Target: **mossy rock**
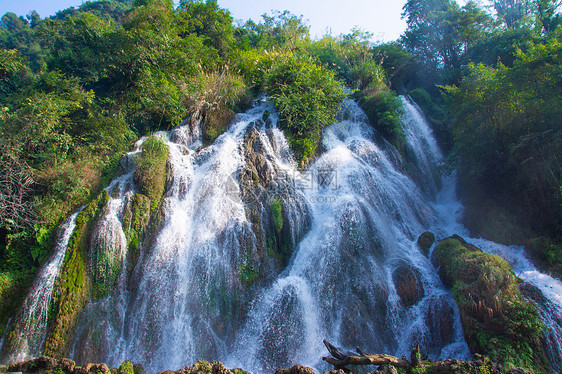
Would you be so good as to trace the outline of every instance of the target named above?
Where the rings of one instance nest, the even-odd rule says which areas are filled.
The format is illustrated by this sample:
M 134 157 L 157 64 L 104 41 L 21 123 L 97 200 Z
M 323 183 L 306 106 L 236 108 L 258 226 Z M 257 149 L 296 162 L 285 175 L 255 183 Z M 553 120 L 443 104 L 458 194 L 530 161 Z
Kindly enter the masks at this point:
M 23 302 L 27 293 L 27 291 L 32 283 L 35 273 L 32 269 L 16 272 L 4 272 L 0 273 L 0 336 L 3 336 L 8 326 L 10 318 L 15 315 L 17 310 Z
M 417 242 L 418 246 L 422 252 L 423 254 L 427 256 L 431 247 L 435 241 L 435 237 L 433 233 L 429 232 L 424 232 L 418 237 Z
M 151 137 L 142 144 L 142 152 L 140 156 L 137 160 L 137 169 L 134 175 L 134 179 L 141 193 L 148 197 L 151 202 L 151 211 L 155 210 L 158 205 L 165 190 L 167 170 L 166 166 L 168 158 L 168 148 L 163 141 L 155 137 Z
M 122 363 L 119 368 L 118 371 L 119 374 L 135 374 L 134 367 L 131 361 L 127 360 L 123 362 Z
M 277 233 L 280 233 L 283 228 L 283 207 L 281 199 L 279 197 L 275 197 L 270 205 L 274 226 Z
M 235 116 L 235 112 L 229 108 L 224 106 L 219 106 L 221 107 L 212 108 L 207 111 L 205 116 L 205 120 L 203 126 L 203 139 L 206 144 L 210 144 L 214 142 L 219 136 L 225 132 L 229 124 L 234 120 Z
M 459 310 L 467 342 L 472 352 L 487 355 L 495 362 L 499 362 L 507 369 L 518 367 L 531 369 L 536 373 L 548 373 L 548 365 L 541 344 L 543 326 L 536 306 L 523 298 L 518 287 L 520 282 L 507 262 L 500 257 L 488 254 L 468 243 L 459 236 L 455 235 L 440 242 L 436 248 L 440 269 L 440 276 L 444 283 L 452 289 L 454 298 Z
M 71 338 L 79 317 L 88 300 L 91 289 L 91 280 L 88 271 L 88 249 L 90 242 L 90 236 L 94 228 L 94 224 L 99 218 L 102 210 L 109 200 L 108 192 L 104 190 L 100 195 L 89 204 L 76 218 L 76 228 L 69 242 L 61 270 L 61 275 L 55 284 L 55 293 L 59 297 L 53 309 L 54 313 L 50 320 L 49 327 L 44 350 L 44 354 L 56 358 L 61 358 L 68 354 L 71 342 Z

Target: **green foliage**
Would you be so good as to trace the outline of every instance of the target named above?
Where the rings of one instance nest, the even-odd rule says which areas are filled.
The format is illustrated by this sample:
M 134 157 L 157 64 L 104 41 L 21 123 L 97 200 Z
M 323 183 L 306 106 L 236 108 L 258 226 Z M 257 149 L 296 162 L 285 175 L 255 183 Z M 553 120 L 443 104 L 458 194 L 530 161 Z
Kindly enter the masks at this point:
M 439 79 L 443 79 L 448 82 L 458 80 L 460 73 L 461 57 L 465 49 L 488 31 L 492 25 L 492 21 L 485 11 L 479 8 L 474 2 L 470 1 L 462 8 L 453 0 L 432 0 L 428 1 L 408 0 L 404 6 L 404 11 L 403 15 L 406 19 L 407 29 L 402 37 L 402 43 L 411 54 L 425 65 L 428 70 L 424 69 L 423 74 L 432 70 L 442 72 L 441 77 L 436 77 L 432 74 L 428 76 Z
M 258 278 L 258 272 L 256 266 L 252 257 L 252 253 L 249 249 L 246 253 L 239 271 L 240 273 L 240 278 L 245 285 L 248 286 L 252 285 Z
M 342 84 L 334 79 L 334 73 L 315 64 L 312 60 L 289 55 L 278 55 L 274 59 L 266 77 L 266 90 L 279 113 L 281 127 L 288 135 L 289 141 L 300 161 L 305 163 L 308 158 L 314 156 L 320 142 L 323 128 L 331 124 L 345 96 Z
M 414 82 L 416 77 L 415 70 L 415 63 L 410 53 L 405 49 L 403 45 L 398 42 L 392 42 L 374 46 L 370 49 L 375 61 L 383 67 L 391 84 L 391 88 L 398 89 L 410 85 Z
M 154 210 L 158 205 L 162 197 L 164 191 L 166 180 L 166 164 L 168 157 L 168 149 L 163 141 L 156 137 L 152 136 L 145 141 L 142 146 L 142 153 L 137 159 L 137 170 L 135 171 L 134 178 L 140 191 L 150 199 L 151 203 L 151 210 Z
M 538 262 L 552 270 L 560 277 L 562 276 L 562 244 L 558 243 L 547 237 L 537 237 L 528 241 L 525 248 L 531 253 Z
M 275 197 L 271 203 L 270 207 L 274 225 L 275 229 L 278 234 L 280 233 L 283 227 L 283 207 L 281 199 L 279 197 Z
M 360 105 L 367 115 L 372 126 L 379 131 L 382 136 L 401 150 L 405 143 L 405 134 L 402 128 L 400 116 L 402 113 L 401 103 L 399 99 L 394 93 L 387 89 L 383 89 L 375 93 L 365 97 L 360 100 Z
M 291 50 L 295 48 L 301 40 L 309 39 L 309 28 L 304 22 L 302 16 L 298 17 L 285 10 L 284 12 L 275 12 L 272 16 L 265 14 L 262 15 L 262 22 L 256 23 L 249 19 L 242 27 L 238 27 L 235 31 L 235 38 L 242 49 L 247 50 L 254 48 L 260 51 L 267 50 Z
M 6 98 L 15 93 L 25 85 L 28 83 L 30 72 L 28 67 L 24 60 L 17 50 L 10 50 L 0 49 L 0 98 L 4 100 Z
M 133 364 L 131 363 L 132 362 L 128 360 L 123 362 L 122 363 L 119 368 L 118 371 L 119 374 L 135 374 Z
M 543 326 L 536 308 L 533 304 L 522 297 L 518 287 L 519 281 L 506 261 L 497 256 L 486 254 L 456 235 L 439 243 L 436 249 L 440 266 L 440 274 L 445 284 L 452 288 L 454 297 L 460 312 L 466 339 L 472 352 L 484 354 L 490 357 L 492 361 L 502 363 L 506 368 L 521 367 L 533 369 L 537 373 L 547 372 L 548 367 L 541 344 Z
M 58 298 L 55 305 L 51 323 L 52 328 L 47 336 L 44 351 L 46 355 L 57 357 L 65 355 L 71 343 L 71 335 L 82 310 L 88 301 L 91 288 L 91 281 L 88 271 L 88 249 L 90 245 L 90 235 L 94 228 L 94 224 L 99 218 L 102 210 L 109 200 L 108 192 L 104 190 L 89 204 L 80 212 L 76 219 L 76 228 L 70 239 L 62 265 L 60 278 L 56 281 L 54 291 Z
M 181 0 L 178 15 L 179 15 L 181 32 L 185 34 L 195 34 L 204 39 L 205 44 L 215 49 L 221 57 L 225 58 L 231 49 L 234 39 L 234 28 L 232 24 L 233 20 L 228 10 L 220 8 L 216 1 Z
M 446 96 L 453 120 L 452 131 L 461 171 L 469 180 L 483 186 L 489 195 L 495 197 L 502 195 L 502 201 L 526 207 L 528 225 L 539 233 L 554 238 L 562 238 L 562 202 L 559 190 L 562 185 L 562 165 L 559 156 L 562 151 L 562 130 L 559 119 L 562 115 L 562 76 L 560 72 L 562 44 L 554 38 L 543 44 L 530 45 L 526 52 L 519 50 L 512 68 L 500 65 L 496 68 L 481 65 L 471 65 L 469 73 L 458 86 L 445 86 Z

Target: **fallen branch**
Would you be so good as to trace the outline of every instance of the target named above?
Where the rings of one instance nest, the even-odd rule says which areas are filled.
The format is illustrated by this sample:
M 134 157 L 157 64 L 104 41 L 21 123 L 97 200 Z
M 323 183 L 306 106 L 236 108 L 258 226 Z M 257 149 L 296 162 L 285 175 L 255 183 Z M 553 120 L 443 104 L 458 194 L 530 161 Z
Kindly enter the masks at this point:
M 334 357 L 323 357 L 322 359 L 330 364 L 334 365 L 335 369 L 343 369 L 348 365 L 391 365 L 403 368 L 411 368 L 412 364 L 404 358 L 397 358 L 397 357 L 385 354 L 367 354 L 359 348 L 357 348 L 358 355 L 344 353 L 334 346 L 325 340 L 323 342 L 329 352 Z

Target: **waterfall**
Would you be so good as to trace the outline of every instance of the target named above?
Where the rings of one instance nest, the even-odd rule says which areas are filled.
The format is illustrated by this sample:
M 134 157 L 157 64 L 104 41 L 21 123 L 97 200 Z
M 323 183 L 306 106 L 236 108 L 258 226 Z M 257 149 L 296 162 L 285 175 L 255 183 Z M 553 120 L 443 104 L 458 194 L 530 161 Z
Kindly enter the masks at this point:
M 269 372 L 279 367 L 297 363 L 323 369 L 320 357 L 326 352 L 321 343 L 323 338 L 345 347 L 359 346 L 366 351 L 405 354 L 416 344 L 421 344 L 432 359 L 447 357 L 468 358 L 469 354 L 452 297 L 443 287 L 432 264 L 416 247 L 416 238 L 436 220 L 436 215 L 421 191 L 409 177 L 399 170 L 392 153 L 386 152 L 387 144 L 378 145 L 364 114 L 355 103 L 349 102 L 340 121 L 326 130 L 324 136 L 324 152 L 301 177 L 306 182 L 302 190 L 311 208 L 312 224 L 308 233 L 298 245 L 289 266 L 270 287 L 263 290 L 254 301 L 245 326 L 238 334 L 234 350 L 225 361 L 232 366 L 240 366 L 255 372 Z M 402 273 L 415 274 L 420 299 L 415 304 L 407 307 L 397 294 L 395 280 Z M 412 127 L 407 138 L 413 148 L 420 138 Z
M 82 208 L 67 219 L 60 227 L 55 243 L 54 253 L 41 269 L 30 290 L 16 318 L 15 328 L 11 333 L 16 337 L 12 339 L 15 346 L 12 350 L 12 353 L 8 359 L 11 362 L 20 361 L 38 356 L 42 349 L 47 333 L 47 325 L 49 317 L 49 311 L 52 301 L 52 296 L 54 285 L 60 271 L 69 241 L 76 225 L 76 219 Z
M 320 359 L 326 353 L 321 341 L 325 339 L 345 349 L 360 347 L 367 352 L 406 355 L 418 344 L 430 359 L 470 358 L 456 305 L 450 292 L 442 285 L 433 262 L 418 249 L 417 237 L 426 230 L 434 232 L 438 240 L 456 233 L 489 252 L 506 257 L 519 277 L 537 289 L 535 300 L 545 323 L 551 363 L 561 362 L 561 283 L 537 271 L 519 247 L 507 247 L 469 236 L 461 221 L 463 207 L 455 193 L 456 176 L 440 177 L 435 168 L 443 156 L 428 124 L 418 107 L 409 98 L 402 98 L 404 113 L 402 117 L 405 138 L 404 157 L 369 125 L 365 114 L 355 102 L 346 102 L 335 124 L 325 129 L 321 154 L 304 170 L 298 169 L 272 106 L 262 99 L 250 111 L 238 115 L 229 128 L 210 145 L 202 148 L 199 128 L 185 124 L 169 132 L 156 134 L 169 146 L 169 179 L 162 204 L 160 229 L 140 244 L 136 266 L 130 267 L 125 216 L 137 191 L 133 177 L 143 138 L 121 163 L 126 171 L 108 186 L 109 199 L 90 237 L 89 272 L 96 285 L 93 297 L 82 313 L 72 345 L 71 357 L 80 363 L 105 362 L 115 368 L 124 360 L 142 363 L 148 373 L 183 367 L 200 359 L 217 361 L 259 374 L 298 363 L 320 370 L 329 369 Z

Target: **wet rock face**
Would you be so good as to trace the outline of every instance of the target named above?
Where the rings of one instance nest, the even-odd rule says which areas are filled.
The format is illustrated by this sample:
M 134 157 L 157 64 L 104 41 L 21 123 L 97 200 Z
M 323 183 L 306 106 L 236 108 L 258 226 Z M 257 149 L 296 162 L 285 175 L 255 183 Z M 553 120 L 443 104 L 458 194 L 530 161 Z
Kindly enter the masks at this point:
M 429 250 L 435 241 L 435 237 L 433 233 L 429 232 L 424 232 L 418 237 L 417 242 L 418 246 L 424 255 L 428 256 L 429 252 Z
M 394 272 L 392 278 L 398 294 L 404 306 L 409 307 L 415 304 L 422 299 L 425 293 L 421 280 L 421 275 L 418 270 L 408 265 L 400 265 Z
M 295 245 L 307 231 L 310 223 L 307 207 L 302 198 L 297 196 L 291 185 L 290 179 L 280 177 L 276 157 L 280 157 L 276 152 L 277 145 L 271 129 L 265 129 L 264 121 L 257 120 L 248 126 L 244 139 L 243 147 L 244 153 L 244 168 L 240 171 L 239 180 L 240 196 L 245 205 L 246 215 L 252 224 L 252 230 L 256 237 L 257 257 L 254 265 L 258 270 L 258 279 L 266 283 L 273 280 L 273 276 L 283 270 L 292 254 Z
M 424 317 L 426 324 L 429 328 L 430 332 L 430 337 L 429 342 L 425 342 L 425 349 L 430 349 L 437 353 L 443 347 L 453 342 L 454 338 L 454 319 L 453 317 L 455 312 L 452 306 L 446 298 L 440 298 L 432 302 L 431 308 L 428 308 Z
M 260 120 L 258 122 L 250 126 L 245 136 L 244 143 L 244 151 L 246 163 L 245 176 L 252 182 L 266 188 L 271 182 L 276 177 L 277 173 L 265 157 L 263 149 L 264 145 L 261 140 L 259 131 L 254 127 L 263 125 Z

